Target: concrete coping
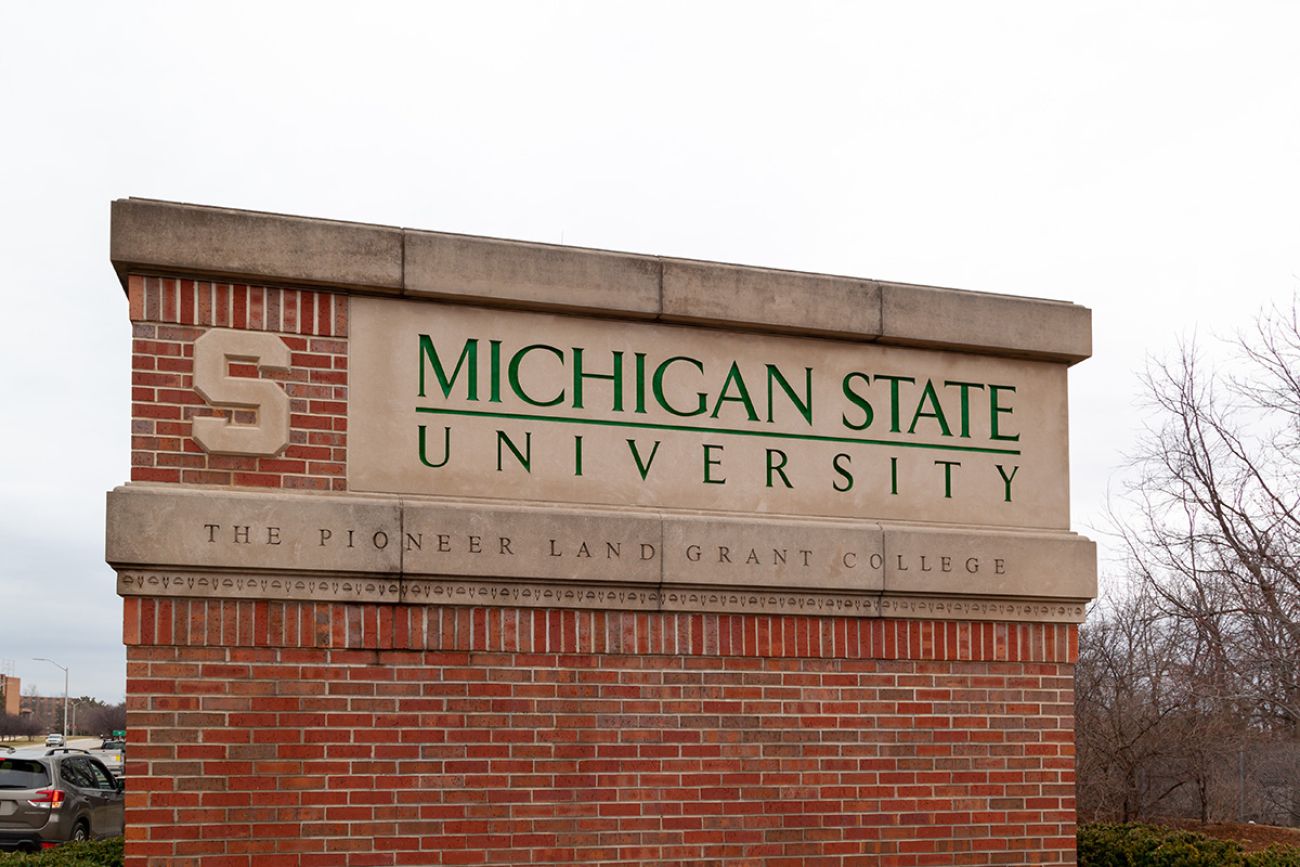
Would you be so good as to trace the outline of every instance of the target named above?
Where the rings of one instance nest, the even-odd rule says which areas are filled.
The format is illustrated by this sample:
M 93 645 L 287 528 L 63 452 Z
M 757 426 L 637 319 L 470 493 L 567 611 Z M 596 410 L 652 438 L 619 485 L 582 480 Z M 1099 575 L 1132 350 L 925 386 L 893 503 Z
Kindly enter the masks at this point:
M 1091 355 L 1091 310 L 1073 303 L 884 281 L 490 238 L 134 198 L 112 202 L 111 260 L 125 289 L 128 273 L 192 276 L 280 285 L 318 287 L 336 291 L 693 324 L 1030 358 L 1073 364 Z

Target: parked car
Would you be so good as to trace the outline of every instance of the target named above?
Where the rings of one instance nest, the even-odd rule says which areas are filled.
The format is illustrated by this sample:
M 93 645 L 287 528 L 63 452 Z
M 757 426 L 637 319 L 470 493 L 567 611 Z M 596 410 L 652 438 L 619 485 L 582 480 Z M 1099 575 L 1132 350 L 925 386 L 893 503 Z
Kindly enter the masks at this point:
M 66 740 L 64 734 L 52 733 L 45 738 L 45 747 L 62 747 L 66 746 Z
M 104 764 L 85 751 L 65 748 L 28 748 L 0 754 L 0 849 L 36 850 L 46 846 L 70 841 L 121 835 L 124 831 L 124 799 L 122 783 L 111 774 Z
M 91 750 L 91 754 L 102 762 L 115 777 L 122 777 L 124 773 L 124 764 L 126 743 L 123 739 L 103 739 L 99 748 Z

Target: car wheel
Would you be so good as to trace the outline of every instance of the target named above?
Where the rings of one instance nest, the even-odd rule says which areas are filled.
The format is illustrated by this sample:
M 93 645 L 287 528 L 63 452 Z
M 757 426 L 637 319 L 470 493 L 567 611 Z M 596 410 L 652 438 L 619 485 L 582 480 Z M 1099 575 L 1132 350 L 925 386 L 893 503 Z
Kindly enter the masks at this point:
M 89 839 L 89 831 L 85 821 L 80 821 L 74 826 L 70 840 L 74 842 L 84 841 Z

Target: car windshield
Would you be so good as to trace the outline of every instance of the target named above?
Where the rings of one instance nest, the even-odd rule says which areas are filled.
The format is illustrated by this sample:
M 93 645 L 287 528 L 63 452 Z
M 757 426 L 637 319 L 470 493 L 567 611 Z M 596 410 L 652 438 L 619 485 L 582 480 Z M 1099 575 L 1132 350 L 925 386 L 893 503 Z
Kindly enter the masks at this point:
M 0 789 L 35 789 L 48 786 L 50 782 L 49 774 L 46 768 L 41 762 L 30 760 L 10 758 L 0 758 Z

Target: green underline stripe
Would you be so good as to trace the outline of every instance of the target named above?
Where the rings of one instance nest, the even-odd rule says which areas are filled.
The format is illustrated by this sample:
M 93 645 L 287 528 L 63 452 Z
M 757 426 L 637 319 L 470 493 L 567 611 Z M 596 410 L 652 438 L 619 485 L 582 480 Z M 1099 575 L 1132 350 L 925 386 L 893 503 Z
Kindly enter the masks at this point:
M 739 436 L 879 446 L 1007 455 L 1021 455 L 1020 450 L 970 446 L 965 446 L 842 437 L 835 436 L 703 427 L 645 422 L 629 422 L 587 418 L 570 418 L 531 414 L 467 410 L 417 406 L 415 411 L 424 413 L 470 417 L 577 424 L 583 425 Z

